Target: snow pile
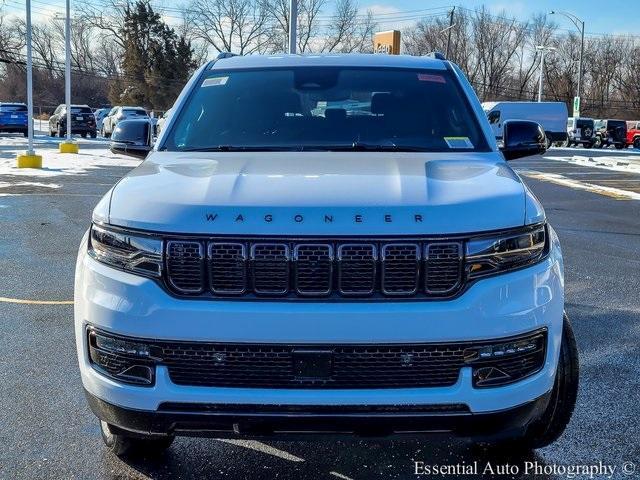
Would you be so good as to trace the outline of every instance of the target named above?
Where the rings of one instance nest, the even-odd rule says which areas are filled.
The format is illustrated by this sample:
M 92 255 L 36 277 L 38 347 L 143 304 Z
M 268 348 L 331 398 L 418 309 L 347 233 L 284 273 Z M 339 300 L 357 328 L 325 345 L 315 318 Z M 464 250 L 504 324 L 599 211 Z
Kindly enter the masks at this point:
M 36 150 L 37 154 L 43 155 L 42 169 L 18 168 L 15 156 L 0 156 L 0 178 L 5 175 L 25 177 L 49 177 L 65 175 L 75 175 L 85 173 L 89 170 L 104 167 L 121 166 L 131 168 L 138 166 L 141 161 L 130 157 L 114 154 L 105 148 L 94 148 L 82 150 L 82 145 L 78 154 L 62 154 L 52 149 L 44 149 Z
M 588 156 L 575 155 L 571 156 L 544 156 L 546 160 L 560 161 L 586 167 L 605 169 L 615 171 L 631 173 L 640 173 L 640 156 L 611 156 L 607 155 L 590 157 Z

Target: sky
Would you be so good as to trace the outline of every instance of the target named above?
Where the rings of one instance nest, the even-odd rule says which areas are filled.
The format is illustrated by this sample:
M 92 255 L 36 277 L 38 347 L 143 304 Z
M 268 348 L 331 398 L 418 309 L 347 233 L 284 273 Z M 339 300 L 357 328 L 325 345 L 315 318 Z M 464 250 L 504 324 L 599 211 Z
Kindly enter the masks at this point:
M 585 21 L 586 34 L 613 34 L 617 35 L 628 34 L 640 35 L 640 23 L 638 14 L 625 14 L 633 3 L 628 0 L 610 0 L 604 3 L 600 0 L 563 1 L 543 0 L 466 0 L 462 2 L 454 0 L 358 0 L 362 12 L 370 8 L 376 16 L 381 30 L 408 28 L 421 14 L 446 13 L 447 8 L 454 4 L 461 4 L 468 9 L 477 9 L 484 5 L 494 14 L 505 14 L 524 21 L 536 13 L 547 13 L 552 10 L 571 12 Z M 32 9 L 34 20 L 39 20 L 64 10 L 65 0 L 32 0 Z M 189 0 L 151 0 L 153 5 L 169 8 L 167 15 L 179 15 L 173 10 L 189 2 Z M 0 0 L 0 5 L 4 4 L 5 12 L 23 15 L 25 0 Z M 575 29 L 569 20 L 556 14 L 555 21 L 560 28 Z M 72 5 L 79 2 L 99 4 L 102 0 L 71 0 Z M 327 13 L 331 10 L 332 0 L 328 0 Z

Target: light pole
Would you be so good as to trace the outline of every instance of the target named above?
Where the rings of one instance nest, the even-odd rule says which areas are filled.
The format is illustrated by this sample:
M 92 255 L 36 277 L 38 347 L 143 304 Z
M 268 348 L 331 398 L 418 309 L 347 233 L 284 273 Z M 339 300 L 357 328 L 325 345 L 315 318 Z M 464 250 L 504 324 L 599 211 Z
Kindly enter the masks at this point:
M 26 29 L 27 63 L 27 87 L 28 123 L 28 149 L 22 154 L 18 154 L 17 159 L 17 164 L 18 168 L 42 168 L 42 157 L 36 154 L 33 148 L 33 128 L 34 124 L 33 117 L 33 97 L 32 93 L 33 87 L 32 64 L 32 48 L 31 44 L 32 36 L 31 9 L 31 0 L 26 0 Z
M 550 14 L 554 14 L 563 15 L 571 21 L 581 34 L 581 44 L 579 62 L 578 82 L 577 89 L 577 94 L 576 96 L 577 100 L 578 112 L 577 113 L 579 117 L 579 111 L 581 92 L 583 69 L 584 43 L 585 22 L 575 15 L 571 13 L 563 11 L 551 11 Z M 574 102 L 574 110 L 576 110 L 575 105 L 575 99 Z
M 296 54 L 297 28 L 297 0 L 290 0 L 290 8 L 289 31 L 289 54 Z
M 545 52 L 547 51 L 551 52 L 556 50 L 556 48 L 542 45 L 538 45 L 534 48 L 541 52 L 540 70 L 539 77 L 538 101 L 538 102 L 542 102 L 543 79 L 544 73 L 544 64 Z
M 448 60 L 449 56 L 450 47 L 451 39 L 451 33 L 454 26 L 454 21 L 455 5 L 452 9 L 450 13 L 449 22 L 449 26 L 440 33 L 442 33 L 447 30 L 448 30 L 447 42 L 445 55 Z
M 65 31 L 65 86 L 66 122 L 66 141 L 59 144 L 59 149 L 60 153 L 78 153 L 78 145 L 72 141 L 72 124 L 71 101 L 71 41 L 70 37 L 71 33 L 71 23 L 70 0 L 66 0 Z

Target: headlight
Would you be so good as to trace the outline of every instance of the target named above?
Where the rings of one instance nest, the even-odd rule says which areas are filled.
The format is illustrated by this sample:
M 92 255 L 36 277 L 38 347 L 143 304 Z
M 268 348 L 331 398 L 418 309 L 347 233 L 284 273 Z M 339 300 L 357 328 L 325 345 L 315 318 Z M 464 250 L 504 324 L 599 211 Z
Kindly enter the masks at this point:
M 494 237 L 483 237 L 473 238 L 468 241 L 466 247 L 466 260 L 467 276 L 471 279 L 494 273 L 515 269 L 530 265 L 542 260 L 548 251 L 546 225 L 542 224 L 511 233 L 498 235 Z
M 161 277 L 163 260 L 162 255 L 162 240 L 150 236 L 137 234 L 121 230 L 106 228 L 93 224 L 91 230 L 88 247 L 89 254 L 98 261 L 114 267 L 144 275 L 156 277 Z

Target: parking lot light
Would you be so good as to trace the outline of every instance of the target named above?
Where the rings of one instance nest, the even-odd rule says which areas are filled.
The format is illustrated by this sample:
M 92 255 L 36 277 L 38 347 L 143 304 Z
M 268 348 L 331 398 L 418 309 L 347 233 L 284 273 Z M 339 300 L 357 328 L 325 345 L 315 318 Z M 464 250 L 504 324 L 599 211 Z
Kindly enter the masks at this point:
M 17 155 L 17 168 L 42 168 L 42 157 L 36 154 L 33 148 L 33 115 L 32 76 L 32 52 L 31 39 L 32 35 L 31 12 L 31 0 L 26 0 L 26 15 L 27 65 L 27 93 L 28 115 L 28 147 L 27 151 Z

